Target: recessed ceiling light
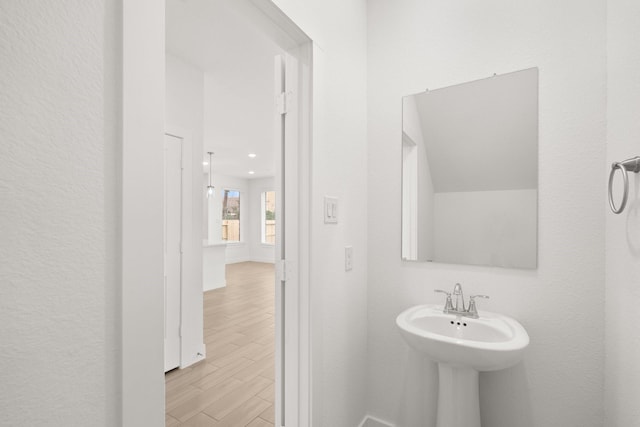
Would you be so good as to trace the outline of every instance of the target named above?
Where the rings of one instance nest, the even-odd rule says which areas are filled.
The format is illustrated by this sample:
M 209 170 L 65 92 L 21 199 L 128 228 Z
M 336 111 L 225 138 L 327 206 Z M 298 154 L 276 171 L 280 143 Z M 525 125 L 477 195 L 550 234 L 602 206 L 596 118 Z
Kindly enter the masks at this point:
M 247 155 L 249 156 L 247 157 L 254 158 L 256 157 L 256 154 L 254 153 L 251 153 Z
M 247 172 L 251 175 L 252 175 L 256 172 L 252 171 Z

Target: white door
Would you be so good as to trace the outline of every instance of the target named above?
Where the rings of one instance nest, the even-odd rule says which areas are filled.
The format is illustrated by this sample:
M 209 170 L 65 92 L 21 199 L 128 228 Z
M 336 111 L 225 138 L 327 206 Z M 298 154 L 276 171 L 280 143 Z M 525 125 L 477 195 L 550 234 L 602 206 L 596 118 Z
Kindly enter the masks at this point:
M 299 299 L 298 256 L 299 246 L 298 237 L 299 163 L 298 124 L 299 120 L 298 103 L 298 64 L 296 59 L 289 55 L 275 57 L 276 121 L 276 208 L 276 259 L 277 264 L 276 285 L 276 401 L 275 416 L 276 426 L 296 426 L 298 422 L 299 398 L 299 351 Z
M 182 245 L 181 238 L 182 232 L 181 228 L 182 218 L 182 139 L 165 134 L 164 168 L 164 295 L 165 322 L 164 326 L 165 348 L 165 372 L 180 366 L 180 350 L 181 344 L 180 333 L 181 281 Z

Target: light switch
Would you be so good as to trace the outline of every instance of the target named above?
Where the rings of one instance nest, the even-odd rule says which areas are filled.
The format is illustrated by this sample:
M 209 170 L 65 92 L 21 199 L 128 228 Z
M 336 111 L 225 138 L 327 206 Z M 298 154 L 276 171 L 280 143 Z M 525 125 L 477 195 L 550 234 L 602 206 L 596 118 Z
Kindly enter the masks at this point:
M 333 224 L 338 223 L 338 198 L 334 197 L 325 196 L 324 201 L 324 224 Z

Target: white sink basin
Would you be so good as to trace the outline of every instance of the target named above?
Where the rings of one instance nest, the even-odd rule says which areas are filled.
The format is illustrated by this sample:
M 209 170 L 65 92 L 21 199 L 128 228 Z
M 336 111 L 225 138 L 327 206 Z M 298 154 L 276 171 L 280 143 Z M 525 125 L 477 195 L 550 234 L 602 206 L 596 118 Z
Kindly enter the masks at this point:
M 522 359 L 523 352 L 529 343 L 529 337 L 526 331 L 516 320 L 499 314 L 482 311 L 479 320 L 442 313 L 442 306 L 430 305 L 421 305 L 407 309 L 397 317 L 396 322 L 405 341 L 412 347 L 438 363 L 444 363 L 454 367 L 466 367 L 481 371 L 492 371 L 507 368 L 516 364 Z
M 438 363 L 439 379 L 438 392 L 437 427 L 481 427 L 479 399 L 478 371 L 493 371 L 507 368 L 516 364 L 522 359 L 524 350 L 529 345 L 529 336 L 523 327 L 516 320 L 499 314 L 481 311 L 478 319 L 457 316 L 453 314 L 443 314 L 443 306 L 429 305 L 421 305 L 407 309 L 396 318 L 396 322 L 405 341 L 416 350 Z

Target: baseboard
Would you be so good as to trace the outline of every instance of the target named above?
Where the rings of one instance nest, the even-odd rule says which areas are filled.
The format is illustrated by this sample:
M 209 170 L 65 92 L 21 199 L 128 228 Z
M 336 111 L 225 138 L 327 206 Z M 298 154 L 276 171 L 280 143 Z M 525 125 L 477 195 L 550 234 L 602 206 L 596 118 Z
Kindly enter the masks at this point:
M 266 257 L 262 258 L 258 257 L 252 257 L 250 261 L 252 262 L 265 263 L 274 264 L 275 262 L 275 260 L 271 257 Z
M 246 257 L 242 256 L 244 257 L 239 257 L 227 258 L 225 264 L 233 264 L 251 261 L 249 257 Z
M 372 416 L 365 416 L 365 417 L 358 427 L 395 427 L 393 424 L 386 422 Z
M 200 347 L 200 350 L 191 360 L 181 361 L 180 369 L 183 369 L 192 366 L 205 360 L 206 360 L 206 346 L 203 342 Z
M 205 289 L 203 289 L 203 292 L 207 292 L 213 290 L 221 288 L 226 287 L 226 280 L 224 280 L 220 283 L 218 283 Z
M 226 264 L 233 264 L 245 262 L 250 262 L 267 263 L 274 264 L 275 262 L 273 258 L 269 258 L 267 257 L 263 258 L 257 257 L 239 257 L 235 258 L 227 259 Z

